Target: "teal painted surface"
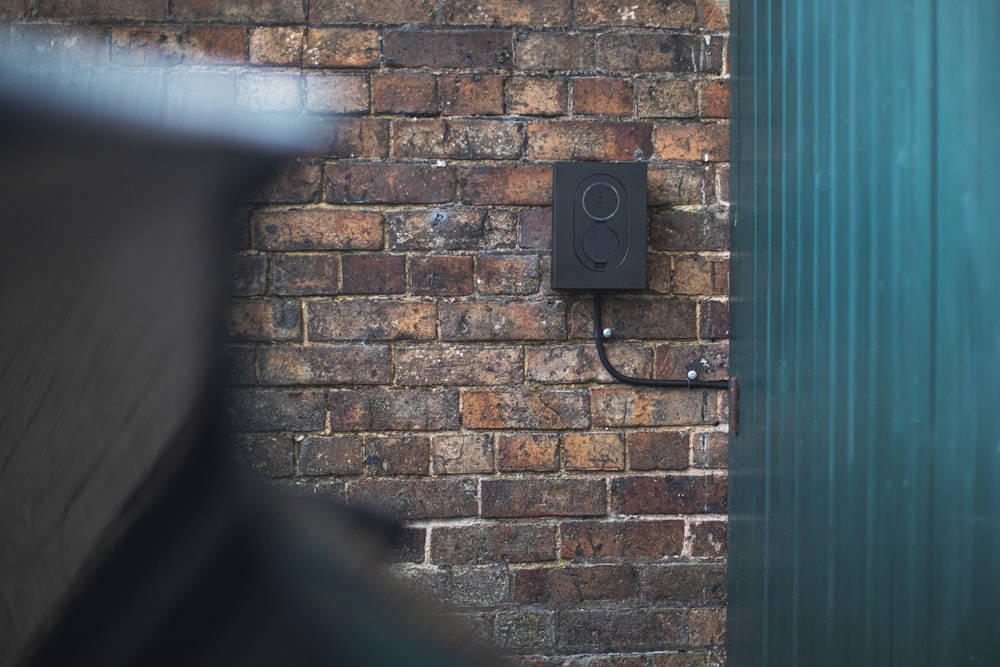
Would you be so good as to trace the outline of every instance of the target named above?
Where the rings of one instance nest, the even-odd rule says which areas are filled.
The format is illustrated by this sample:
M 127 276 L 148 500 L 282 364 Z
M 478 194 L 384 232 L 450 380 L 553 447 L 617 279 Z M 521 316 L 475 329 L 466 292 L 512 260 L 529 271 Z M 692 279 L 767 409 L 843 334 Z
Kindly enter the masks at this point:
M 1000 621 L 994 609 L 1000 599 L 1000 406 L 996 391 L 1000 370 L 1000 169 L 995 165 L 1000 149 L 1000 8 L 991 0 L 840 0 L 733 0 L 732 373 L 740 378 L 739 435 L 731 440 L 730 492 L 729 653 L 731 665 L 1000 665 Z

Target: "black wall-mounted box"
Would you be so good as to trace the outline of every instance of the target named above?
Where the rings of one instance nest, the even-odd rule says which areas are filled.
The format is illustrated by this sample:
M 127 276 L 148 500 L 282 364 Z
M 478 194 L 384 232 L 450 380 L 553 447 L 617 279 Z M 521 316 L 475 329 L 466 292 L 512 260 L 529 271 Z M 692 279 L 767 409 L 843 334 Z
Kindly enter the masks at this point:
M 602 163 L 598 162 L 554 163 L 553 182 L 553 225 L 552 288 L 557 289 L 642 289 L 646 287 L 646 209 L 647 167 L 645 162 Z

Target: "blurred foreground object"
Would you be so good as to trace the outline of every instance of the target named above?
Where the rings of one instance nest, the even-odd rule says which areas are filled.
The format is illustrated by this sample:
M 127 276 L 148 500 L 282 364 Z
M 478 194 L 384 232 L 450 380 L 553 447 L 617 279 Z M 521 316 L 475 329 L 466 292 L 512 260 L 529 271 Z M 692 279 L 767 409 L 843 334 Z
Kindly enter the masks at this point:
M 421 603 L 394 590 L 373 567 L 385 550 L 362 522 L 316 500 L 275 497 L 242 478 L 223 443 L 220 344 L 226 211 L 249 186 L 266 176 L 282 156 L 304 152 L 309 131 L 301 118 L 278 118 L 239 110 L 233 68 L 96 67 L 52 60 L 44 42 L 10 39 L 0 45 L 0 300 L 5 321 L 0 330 L 0 663 L 99 665 L 150 664 L 487 664 L 489 659 L 451 633 L 436 630 Z

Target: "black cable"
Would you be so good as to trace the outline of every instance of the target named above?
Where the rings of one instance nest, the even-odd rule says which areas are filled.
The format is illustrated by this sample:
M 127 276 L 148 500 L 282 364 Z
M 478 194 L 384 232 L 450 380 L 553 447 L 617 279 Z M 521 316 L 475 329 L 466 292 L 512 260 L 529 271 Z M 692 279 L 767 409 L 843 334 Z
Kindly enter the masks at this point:
M 728 380 L 713 381 L 697 380 L 663 380 L 626 376 L 613 367 L 608 359 L 605 349 L 601 321 L 601 296 L 600 290 L 594 290 L 594 336 L 598 354 L 604 367 L 613 378 L 623 383 L 645 386 L 702 389 L 727 389 L 731 386 Z

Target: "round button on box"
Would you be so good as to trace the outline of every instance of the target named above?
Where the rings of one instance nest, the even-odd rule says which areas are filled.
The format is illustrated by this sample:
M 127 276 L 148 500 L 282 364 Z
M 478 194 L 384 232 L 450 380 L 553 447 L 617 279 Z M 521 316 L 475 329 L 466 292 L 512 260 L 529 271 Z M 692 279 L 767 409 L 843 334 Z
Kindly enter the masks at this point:
M 583 194 L 582 201 L 584 211 L 587 215 L 596 220 L 608 220 L 617 212 L 620 205 L 620 196 L 616 188 L 607 183 L 599 182 L 588 186 Z

